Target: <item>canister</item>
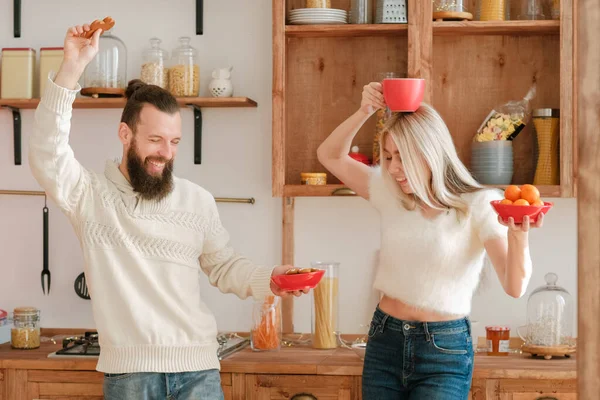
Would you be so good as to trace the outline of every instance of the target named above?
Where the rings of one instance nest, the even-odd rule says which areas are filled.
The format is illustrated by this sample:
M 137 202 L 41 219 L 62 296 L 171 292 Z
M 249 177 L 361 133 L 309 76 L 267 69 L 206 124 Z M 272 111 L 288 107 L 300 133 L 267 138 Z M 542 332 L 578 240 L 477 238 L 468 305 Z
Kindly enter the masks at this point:
M 34 49 L 28 48 L 2 48 L 2 63 L 0 88 L 0 97 L 4 99 L 29 99 L 33 98 L 34 75 L 34 71 L 36 60 L 36 54 Z
M 534 185 L 560 185 L 559 145 L 560 127 L 560 109 L 542 108 L 533 110 L 532 115 L 533 122 L 537 138 L 538 152 L 538 157 L 534 180 Z
M 49 72 L 54 71 L 52 72 L 57 73 L 59 69 L 63 59 L 64 53 L 64 49 L 61 47 L 45 47 L 40 49 L 40 60 L 39 83 L 39 97 L 41 97 L 44 93 L 46 83 L 47 83 Z

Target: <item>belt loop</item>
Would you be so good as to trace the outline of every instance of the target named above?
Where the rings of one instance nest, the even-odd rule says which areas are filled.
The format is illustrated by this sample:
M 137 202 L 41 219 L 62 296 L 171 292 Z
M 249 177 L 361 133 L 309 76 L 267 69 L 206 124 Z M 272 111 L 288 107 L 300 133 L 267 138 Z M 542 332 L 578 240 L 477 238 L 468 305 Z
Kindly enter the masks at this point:
M 387 320 L 389 316 L 388 314 L 385 314 L 381 322 L 380 331 L 380 333 L 382 333 L 384 332 L 384 328 Z
M 425 332 L 426 338 L 429 343 L 430 340 L 430 334 L 428 329 L 428 325 L 427 322 L 423 322 L 423 324 Z
M 465 319 L 469 336 L 473 335 L 472 334 L 472 329 L 471 322 L 469 318 L 470 317 L 465 317 Z

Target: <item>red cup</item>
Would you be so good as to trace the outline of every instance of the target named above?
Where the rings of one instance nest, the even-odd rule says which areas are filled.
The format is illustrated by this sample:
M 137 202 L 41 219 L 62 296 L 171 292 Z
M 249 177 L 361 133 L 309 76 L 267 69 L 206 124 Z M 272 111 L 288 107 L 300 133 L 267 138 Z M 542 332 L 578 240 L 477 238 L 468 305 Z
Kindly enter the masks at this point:
M 411 78 L 387 78 L 383 80 L 383 93 L 386 104 L 392 112 L 413 112 L 418 109 L 424 97 L 425 83 L 425 79 Z

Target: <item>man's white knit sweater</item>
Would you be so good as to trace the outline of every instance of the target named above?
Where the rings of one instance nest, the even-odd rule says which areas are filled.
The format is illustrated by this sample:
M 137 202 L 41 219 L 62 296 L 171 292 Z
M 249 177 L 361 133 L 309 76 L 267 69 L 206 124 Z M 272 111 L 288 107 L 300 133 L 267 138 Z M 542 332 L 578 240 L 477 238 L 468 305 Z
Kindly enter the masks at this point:
M 49 79 L 46 91 L 35 114 L 34 129 L 30 140 L 29 161 L 33 175 L 48 195 L 69 218 L 80 241 L 85 262 L 85 272 L 101 348 L 97 370 L 108 373 L 147 372 L 176 372 L 206 370 L 220 367 L 217 355 L 216 320 L 201 298 L 199 275 L 200 269 L 208 275 L 210 283 L 225 293 L 233 293 L 242 298 L 262 298 L 270 293 L 270 277 L 274 267 L 260 267 L 235 254 L 229 243 L 229 236 L 221 224 L 214 198 L 209 192 L 186 180 L 174 178 L 174 191 L 161 201 L 143 200 L 120 171 L 116 162 L 108 161 L 103 175 L 86 170 L 76 159 L 68 143 L 73 102 L 80 87 L 70 90 L 58 86 Z

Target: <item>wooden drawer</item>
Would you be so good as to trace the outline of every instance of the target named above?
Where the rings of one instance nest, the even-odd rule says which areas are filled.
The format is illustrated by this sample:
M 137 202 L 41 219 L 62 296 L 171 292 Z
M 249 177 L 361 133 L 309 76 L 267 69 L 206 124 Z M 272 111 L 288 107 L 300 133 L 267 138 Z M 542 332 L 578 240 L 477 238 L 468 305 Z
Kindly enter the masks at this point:
M 246 375 L 246 400 L 332 400 L 336 399 L 343 400 L 352 400 L 359 399 L 360 390 L 358 377 L 342 376 L 289 375 Z
M 94 400 L 99 400 L 103 399 L 103 374 L 98 372 L 86 371 L 63 371 L 41 370 L 29 370 L 27 373 L 27 385 L 28 399 L 54 399 L 58 398 L 65 399 Z
M 496 380 L 486 380 L 486 395 L 485 400 L 577 400 L 577 382 L 575 379 L 569 380 L 525 379 L 500 379 Z M 473 400 L 477 400 L 474 396 Z

